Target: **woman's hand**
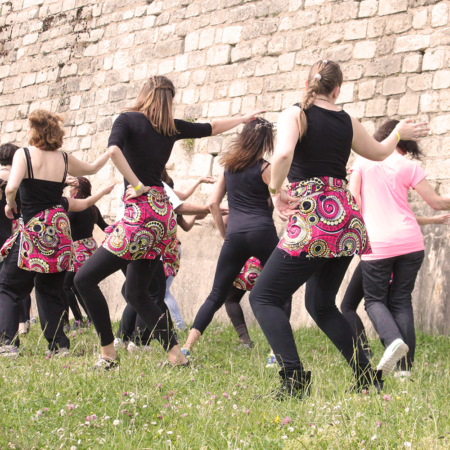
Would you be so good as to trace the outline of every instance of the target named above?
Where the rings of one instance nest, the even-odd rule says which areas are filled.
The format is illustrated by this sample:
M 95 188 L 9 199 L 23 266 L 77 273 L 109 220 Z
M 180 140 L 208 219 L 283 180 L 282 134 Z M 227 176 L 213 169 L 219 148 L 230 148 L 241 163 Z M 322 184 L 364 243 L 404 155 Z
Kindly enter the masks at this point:
M 125 198 L 127 200 L 134 198 L 136 198 L 146 193 L 150 190 L 150 187 L 145 186 L 141 184 L 140 189 L 136 190 L 130 185 L 128 185 Z
M 69 186 L 74 187 L 78 187 L 79 183 L 78 182 L 78 178 L 70 175 L 69 174 L 66 178 L 65 183 Z
M 104 188 L 99 192 L 102 193 L 102 196 L 110 194 L 113 190 L 116 184 L 114 183 Z
M 213 177 L 201 177 L 199 180 L 200 183 L 213 184 L 217 182 L 217 179 Z
M 246 124 L 256 119 L 259 114 L 262 114 L 266 112 L 266 110 L 258 110 L 245 114 L 247 115 L 242 116 L 242 123 Z
M 433 223 L 438 224 L 442 224 L 449 225 L 450 223 L 450 214 L 441 214 L 443 215 L 434 216 L 433 219 Z
M 229 214 L 229 208 L 227 204 L 220 204 L 220 210 L 223 216 Z
M 300 201 L 299 199 L 289 196 L 286 191 L 282 190 L 275 195 L 271 196 L 273 203 L 275 209 L 280 217 L 283 221 L 287 221 L 290 217 L 298 212 L 298 205 Z
M 420 141 L 421 137 L 427 136 L 429 132 L 428 123 L 426 122 L 413 123 L 413 119 L 404 119 L 398 123 L 394 130 L 394 131 L 399 133 L 401 140 L 405 140 Z
M 5 215 L 10 219 L 14 219 L 14 216 L 13 211 L 16 215 L 17 213 L 17 206 L 16 202 L 12 202 L 14 203 L 7 203 L 5 206 Z

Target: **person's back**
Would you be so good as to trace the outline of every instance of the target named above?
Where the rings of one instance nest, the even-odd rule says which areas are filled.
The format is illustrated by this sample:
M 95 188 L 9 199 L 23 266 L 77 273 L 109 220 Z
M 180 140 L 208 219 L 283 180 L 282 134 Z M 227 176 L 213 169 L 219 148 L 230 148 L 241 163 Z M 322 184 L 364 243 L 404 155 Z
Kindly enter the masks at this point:
M 424 249 L 422 233 L 415 217 L 409 206 L 407 199 L 409 188 L 414 188 L 426 175 L 417 163 L 407 159 L 395 151 L 393 154 L 381 162 L 370 161 L 362 157 L 358 156 L 352 168 L 361 175 L 361 208 L 371 242 L 373 253 L 369 255 L 363 255 L 363 260 L 378 259 L 382 253 L 383 257 L 391 257 Z
M 227 234 L 257 230 L 272 229 L 274 225 L 272 216 L 273 212 L 273 208 L 267 186 L 263 179 L 263 171 L 270 170 L 269 163 L 262 159 L 245 170 L 233 172 L 226 170 L 224 173 L 225 177 L 228 203 L 230 215 L 227 226 Z

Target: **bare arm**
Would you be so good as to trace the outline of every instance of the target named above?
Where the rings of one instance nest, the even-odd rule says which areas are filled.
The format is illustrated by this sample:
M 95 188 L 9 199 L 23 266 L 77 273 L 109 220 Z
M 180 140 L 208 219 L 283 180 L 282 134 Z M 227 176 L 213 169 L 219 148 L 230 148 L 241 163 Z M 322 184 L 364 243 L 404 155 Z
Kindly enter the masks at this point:
M 113 184 L 101 190 L 95 194 L 85 199 L 78 199 L 68 198 L 69 206 L 69 211 L 76 212 L 84 211 L 86 209 L 90 207 L 100 200 L 104 196 L 110 193 L 114 188 L 115 184 Z
M 223 239 L 225 239 L 226 233 L 226 229 L 220 208 L 220 204 L 224 197 L 226 193 L 226 185 L 224 173 L 221 174 L 215 187 L 214 191 L 211 196 L 208 205 L 217 227 Z
M 415 187 L 416 192 L 421 196 L 430 207 L 436 210 L 450 210 L 450 198 L 443 197 L 438 195 L 432 188 L 425 177 L 423 180 L 418 183 Z
M 399 122 L 387 139 L 380 143 L 370 136 L 364 127 L 358 120 L 351 117 L 353 129 L 352 149 L 360 155 L 370 160 L 377 161 L 382 161 L 390 155 L 395 149 L 398 143 L 399 139 L 408 140 L 419 141 L 421 137 L 426 136 L 430 130 L 427 127 L 428 123 L 424 122 L 414 124 L 411 119 L 405 119 Z
M 213 120 L 211 123 L 212 128 L 212 132 L 211 136 L 214 136 L 223 133 L 232 129 L 240 125 L 240 124 L 244 124 L 249 122 L 255 120 L 257 115 L 267 112 L 264 110 L 257 110 L 259 111 L 254 111 L 245 115 L 240 117 L 230 118 L 218 120 Z
M 25 177 L 27 169 L 27 165 L 24 150 L 19 148 L 16 152 L 13 158 L 13 163 L 10 171 L 9 178 L 5 191 L 7 203 L 15 204 L 15 199 L 17 191 L 22 181 Z
M 430 217 L 417 217 L 416 215 L 416 219 L 419 225 L 440 224 L 450 225 L 450 214 L 443 214 L 441 215 Z
M 186 219 L 180 215 L 177 222 L 180 227 L 181 228 L 186 232 L 190 231 L 193 227 L 196 219 L 196 216 L 194 215 Z
M 208 205 L 200 205 L 189 203 L 184 203 L 175 209 L 176 214 L 188 215 L 192 215 L 194 216 L 198 214 L 208 214 L 209 210 Z
M 92 163 L 85 162 L 78 159 L 74 156 L 68 153 L 68 173 L 75 177 L 95 174 L 105 165 L 109 158 L 108 152 L 105 152 Z
M 205 183 L 212 184 L 216 182 L 215 178 L 211 177 L 202 177 L 194 183 L 188 190 L 183 193 L 175 190 L 173 191 L 176 193 L 180 200 L 184 201 L 186 200 L 193 194 L 200 184 Z
M 356 171 L 353 171 L 351 175 L 349 186 L 349 189 L 351 193 L 355 199 L 358 206 L 361 210 L 361 186 L 362 178 L 360 173 Z

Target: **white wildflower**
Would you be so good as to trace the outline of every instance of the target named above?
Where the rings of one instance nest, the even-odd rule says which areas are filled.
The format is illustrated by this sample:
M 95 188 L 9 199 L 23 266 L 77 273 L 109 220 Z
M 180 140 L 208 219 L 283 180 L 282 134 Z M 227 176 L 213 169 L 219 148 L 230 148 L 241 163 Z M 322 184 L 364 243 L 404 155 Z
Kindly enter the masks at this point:
M 113 425 L 115 426 L 119 425 L 120 422 L 121 421 L 117 419 L 113 421 Z

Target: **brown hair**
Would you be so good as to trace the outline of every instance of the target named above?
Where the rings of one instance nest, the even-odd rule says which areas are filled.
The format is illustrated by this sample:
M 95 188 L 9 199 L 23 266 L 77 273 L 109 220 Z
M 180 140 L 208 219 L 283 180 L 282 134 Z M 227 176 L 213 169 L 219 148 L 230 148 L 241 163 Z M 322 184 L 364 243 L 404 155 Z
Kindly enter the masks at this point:
M 77 191 L 73 198 L 78 199 L 86 199 L 92 195 L 92 187 L 90 182 L 87 178 L 83 177 L 77 177 L 78 182 L 78 186 L 76 187 Z M 97 223 L 98 219 L 97 208 L 94 204 L 90 208 L 91 212 L 91 216 L 92 228 L 93 228 L 95 223 Z
M 157 132 L 166 136 L 172 136 L 178 132 L 176 128 L 172 112 L 173 104 L 173 98 L 175 95 L 175 88 L 171 80 L 164 76 L 152 76 L 143 86 L 133 107 L 127 110 L 130 111 L 142 112 L 148 119 Z
M 274 127 L 272 123 L 262 118 L 258 118 L 245 125 L 241 133 L 232 141 L 227 150 L 219 158 L 219 162 L 227 170 L 231 172 L 236 172 L 245 170 L 255 164 L 264 157 L 265 154 L 272 155 L 274 146 Z
M 308 89 L 303 96 L 299 118 L 299 140 L 306 133 L 307 127 L 307 120 L 305 112 L 315 101 L 317 99 L 317 95 L 321 94 L 328 96 L 332 93 L 335 88 L 342 85 L 343 79 L 343 75 L 339 64 L 332 61 L 324 60 L 314 63 L 310 70 L 308 80 Z
M 50 151 L 54 151 L 62 147 L 64 134 L 65 134 L 63 127 L 62 128 L 63 121 L 62 117 L 54 113 L 41 109 L 37 109 L 28 115 L 30 129 L 29 142 L 32 145 L 42 150 Z

